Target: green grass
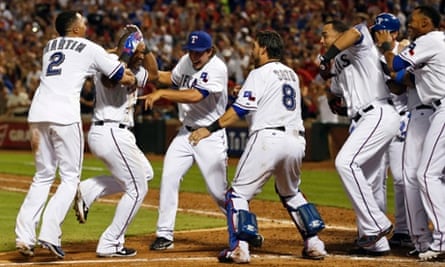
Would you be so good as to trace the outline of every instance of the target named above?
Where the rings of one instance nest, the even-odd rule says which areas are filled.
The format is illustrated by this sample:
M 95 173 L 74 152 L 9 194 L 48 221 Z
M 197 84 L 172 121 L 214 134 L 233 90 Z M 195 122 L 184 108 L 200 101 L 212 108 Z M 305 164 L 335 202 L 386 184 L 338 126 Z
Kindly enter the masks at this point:
M 306 170 L 303 162 L 303 171 L 301 188 L 308 200 L 319 205 L 348 208 L 351 206 L 335 170 L 330 171 Z M 102 232 L 109 224 L 114 213 L 115 205 L 100 203 L 95 203 L 91 209 L 87 225 L 79 225 L 72 211 L 68 214 L 63 226 L 64 242 L 84 240 L 97 240 Z M 2 236 L 0 243 L 0 251 L 6 251 L 14 249 L 15 243 L 15 235 L 14 231 L 16 215 L 25 196 L 24 193 L 9 192 L 0 190 L 0 209 L 2 213 L 0 223 L 0 232 Z M 26 176 L 32 176 L 35 170 L 31 153 L 0 151 L 0 173 L 14 174 Z M 176 230 L 200 229 L 225 226 L 225 220 L 221 218 L 211 218 L 202 216 L 178 213 L 176 225 Z M 144 208 L 139 211 L 126 235 L 146 235 L 154 232 L 157 218 L 157 210 Z M 193 166 L 184 178 L 181 187 L 181 191 L 202 193 L 206 194 L 204 182 L 197 166 Z M 103 163 L 94 157 L 86 156 L 84 162 L 82 174 L 83 179 L 108 172 Z M 273 179 L 271 179 L 256 198 L 271 201 L 280 201 L 274 190 Z M 162 170 L 162 162 L 151 160 L 152 165 L 155 172 L 155 177 L 150 183 L 149 188 L 159 188 L 160 177 Z M 393 202 L 392 181 L 388 180 L 388 212 L 393 214 Z M 229 177 L 233 177 L 235 166 L 229 166 Z M 83 235 L 78 235 L 81 230 Z

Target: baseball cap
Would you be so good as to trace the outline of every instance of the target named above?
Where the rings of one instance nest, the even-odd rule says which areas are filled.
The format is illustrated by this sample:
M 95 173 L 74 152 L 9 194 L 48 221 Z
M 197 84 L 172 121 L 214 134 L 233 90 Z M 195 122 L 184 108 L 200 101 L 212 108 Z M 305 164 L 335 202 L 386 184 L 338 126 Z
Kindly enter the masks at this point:
M 211 48 L 212 46 L 212 39 L 210 35 L 207 32 L 203 31 L 192 31 L 188 37 L 188 39 L 187 43 L 183 48 L 190 51 L 202 52 Z

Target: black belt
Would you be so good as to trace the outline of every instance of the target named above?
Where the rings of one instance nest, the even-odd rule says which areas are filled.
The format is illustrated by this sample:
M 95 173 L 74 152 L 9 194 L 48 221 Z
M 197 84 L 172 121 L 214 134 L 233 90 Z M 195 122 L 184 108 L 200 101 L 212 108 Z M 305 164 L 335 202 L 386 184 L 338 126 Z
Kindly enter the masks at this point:
M 363 116 L 359 113 L 361 112 L 357 112 L 355 116 L 351 118 L 353 119 L 351 120 L 354 120 L 356 123 L 359 119 L 360 121 L 360 118 Z M 369 106 L 363 109 L 362 112 L 365 113 L 370 111 L 374 109 L 374 106 L 373 105 L 369 105 Z
M 273 130 L 284 131 L 282 132 L 286 131 L 285 127 L 283 126 L 279 126 L 275 127 L 267 127 L 263 129 L 269 130 Z M 299 135 L 304 137 L 305 136 L 305 132 L 303 131 L 298 131 Z
M 401 116 L 405 115 L 407 112 L 408 111 L 402 110 L 404 111 L 400 111 L 399 114 Z
M 263 129 L 273 130 L 284 131 L 285 131 L 285 127 L 283 126 L 279 126 L 275 127 L 267 127 Z
M 106 123 L 116 123 L 117 125 L 117 122 L 107 121 L 96 121 L 92 123 L 96 126 L 102 126 Z M 132 128 L 127 125 L 120 123 L 118 124 L 118 128 L 125 129 L 130 129 Z
M 442 103 L 441 99 L 439 99 L 434 101 L 433 100 L 433 104 L 437 107 L 439 107 Z
M 416 110 L 427 109 L 433 109 L 435 108 L 429 105 L 425 105 L 423 104 L 415 107 Z

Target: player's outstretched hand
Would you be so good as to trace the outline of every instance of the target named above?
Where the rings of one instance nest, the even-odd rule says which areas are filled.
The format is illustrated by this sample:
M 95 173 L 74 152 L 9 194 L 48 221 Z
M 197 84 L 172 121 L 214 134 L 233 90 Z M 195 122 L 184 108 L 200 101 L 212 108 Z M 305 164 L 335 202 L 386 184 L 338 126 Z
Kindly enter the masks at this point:
M 325 80 L 327 80 L 334 76 L 336 75 L 331 72 L 331 65 L 330 61 L 326 60 L 323 56 L 320 56 L 319 73 L 321 77 Z
M 152 93 L 138 97 L 138 99 L 142 100 L 146 100 L 145 101 L 144 107 L 146 111 L 148 108 L 152 109 L 154 105 L 154 104 L 160 97 L 159 90 Z
M 197 145 L 199 141 L 211 135 L 210 131 L 206 128 L 199 128 L 192 132 L 189 136 L 189 140 L 192 145 Z

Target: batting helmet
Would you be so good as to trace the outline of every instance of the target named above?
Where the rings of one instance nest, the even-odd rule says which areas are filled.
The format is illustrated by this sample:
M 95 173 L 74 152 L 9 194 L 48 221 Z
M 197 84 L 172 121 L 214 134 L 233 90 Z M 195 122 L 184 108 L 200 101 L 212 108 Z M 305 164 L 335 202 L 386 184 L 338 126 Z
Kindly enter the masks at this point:
M 393 31 L 399 31 L 400 27 L 400 22 L 398 18 L 392 14 L 388 13 L 382 13 L 378 15 L 377 15 L 374 21 L 374 25 L 370 26 L 372 31 L 387 30 L 392 32 Z

